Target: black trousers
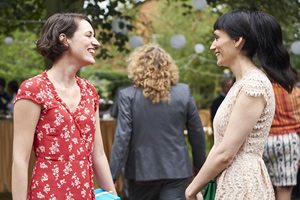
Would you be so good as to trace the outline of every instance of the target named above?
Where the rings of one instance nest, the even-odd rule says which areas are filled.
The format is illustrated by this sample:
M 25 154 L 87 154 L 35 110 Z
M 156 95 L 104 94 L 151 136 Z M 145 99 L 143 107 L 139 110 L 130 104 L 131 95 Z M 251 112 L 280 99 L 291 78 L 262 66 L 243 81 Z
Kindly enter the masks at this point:
M 293 200 L 300 197 L 300 168 L 298 168 L 297 181 L 297 185 L 293 187 L 292 196 L 292 200 Z
M 129 182 L 129 200 L 185 200 L 185 191 L 188 179 L 189 178 L 184 178 L 186 179 L 176 179 L 174 180 L 161 183 L 149 184 L 144 184 L 136 183 L 135 181 L 131 180 Z

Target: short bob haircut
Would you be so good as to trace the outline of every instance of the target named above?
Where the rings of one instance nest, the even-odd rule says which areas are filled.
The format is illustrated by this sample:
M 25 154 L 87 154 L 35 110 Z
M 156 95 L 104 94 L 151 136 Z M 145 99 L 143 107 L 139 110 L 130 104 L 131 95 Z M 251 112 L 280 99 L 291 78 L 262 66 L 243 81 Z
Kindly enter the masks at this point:
M 130 56 L 128 62 L 129 62 L 128 69 L 128 76 L 134 83 L 134 87 L 140 87 L 143 91 L 144 96 L 149 99 L 154 103 L 164 102 L 169 103 L 171 100 L 170 95 L 170 91 L 171 85 L 176 85 L 178 81 L 178 69 L 177 67 L 168 53 L 157 45 L 153 44 L 147 44 L 135 50 Z
M 63 33 L 65 34 L 67 38 L 71 38 L 74 34 L 78 27 L 78 20 L 85 20 L 92 25 L 91 21 L 90 21 L 86 15 L 77 13 L 59 13 L 53 15 L 47 20 L 43 26 L 40 36 L 37 42 L 37 49 L 41 55 L 49 59 L 50 60 L 55 61 L 64 51 L 68 50 L 68 46 L 64 45 L 64 43 L 59 40 L 59 35 Z

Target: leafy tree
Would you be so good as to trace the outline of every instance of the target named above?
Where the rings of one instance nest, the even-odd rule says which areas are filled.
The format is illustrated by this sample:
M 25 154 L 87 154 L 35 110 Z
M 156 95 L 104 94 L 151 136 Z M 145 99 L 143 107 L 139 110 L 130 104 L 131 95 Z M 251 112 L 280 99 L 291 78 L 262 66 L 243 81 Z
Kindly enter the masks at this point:
M 9 35 L 17 29 L 23 30 L 30 30 L 36 33 L 40 30 L 42 24 L 46 17 L 46 11 L 44 5 L 44 0 L 30 0 L 26 1 L 22 0 L 2 0 L 0 4 L 0 34 L 4 34 Z
M 97 58 L 102 58 L 104 59 L 113 57 L 113 55 L 109 54 L 110 46 L 110 41 L 112 41 L 114 46 L 116 46 L 118 51 L 128 53 L 129 49 L 126 46 L 126 42 L 128 42 L 128 36 L 119 32 L 114 32 L 112 28 L 112 21 L 117 18 L 123 19 L 129 22 L 134 20 L 135 16 L 138 11 L 138 7 L 143 3 L 141 1 L 129 0 L 120 0 L 110 1 L 106 8 L 99 6 L 99 3 L 104 2 L 103 0 L 95 0 L 92 2 L 90 0 L 85 9 L 86 13 L 91 16 L 92 20 L 96 26 L 100 30 L 97 37 L 102 45 L 100 48 L 100 52 L 97 56 Z M 128 31 L 132 31 L 133 27 L 130 23 L 125 23 L 124 21 L 120 21 L 118 24 L 121 30 L 124 29 L 128 29 Z
M 188 14 L 186 6 L 182 6 L 182 1 L 175 1 L 169 4 L 161 1 L 159 3 L 159 9 L 158 13 L 155 13 L 155 21 L 153 21 L 153 27 L 155 34 L 155 41 L 169 53 L 172 57 L 179 69 L 180 75 L 180 82 L 187 83 L 190 87 L 192 94 L 199 109 L 209 108 L 212 101 L 219 93 L 219 84 L 224 77 L 224 68 L 216 66 L 216 59 L 214 54 L 210 52 L 209 48 L 214 38 L 212 25 L 219 15 L 211 10 L 213 9 L 208 8 L 201 11 L 192 10 Z M 170 39 L 175 34 L 180 34 L 184 36 L 186 40 L 186 43 L 184 47 L 180 49 L 174 49 L 170 44 Z M 204 50 L 201 54 L 197 54 L 194 49 L 196 44 L 200 44 L 204 45 Z
M 98 60 L 97 64 L 88 68 L 89 73 L 100 68 L 107 71 L 114 70 L 125 72 L 126 65 L 125 61 L 130 50 L 127 38 L 136 33 L 143 37 L 144 43 L 153 41 L 158 43 L 169 52 L 179 67 L 181 81 L 188 83 L 199 108 L 208 108 L 212 99 L 218 94 L 220 82 L 224 77 L 224 68 L 216 66 L 215 56 L 208 50 L 213 39 L 212 28 L 214 21 L 222 14 L 228 11 L 240 8 L 265 11 L 275 16 L 282 25 L 284 40 L 288 49 L 292 42 L 300 39 L 299 26 L 299 0 L 293 0 L 207 0 L 209 5 L 203 10 L 199 11 L 194 9 L 190 0 L 146 1 L 146 3 L 157 2 L 158 13 L 150 13 L 154 19 L 150 22 L 146 22 L 137 14 L 144 3 L 137 0 L 113 0 L 109 1 L 101 0 L 63 0 L 59 1 L 45 0 L 1 0 L 0 5 L 0 43 L 1 49 L 0 76 L 18 74 L 27 74 L 17 76 L 26 78 L 32 74 L 37 74 L 43 64 L 41 58 L 35 51 L 34 43 L 44 21 L 55 12 L 84 12 L 90 16 L 96 28 L 98 39 L 101 44 L 101 48 L 97 50 Z M 130 25 L 120 22 L 119 27 L 126 26 L 129 31 L 127 35 L 113 32 L 111 22 L 118 17 L 130 21 Z M 170 38 L 175 34 L 183 34 L 186 39 L 186 46 L 181 49 L 173 49 L 170 45 Z M 300 60 L 299 55 L 291 54 L 291 61 L 293 66 L 300 69 Z M 205 51 L 201 54 L 196 54 L 193 47 L 199 43 L 205 45 Z M 2 42 L 6 36 L 13 36 L 14 40 L 19 42 L 8 45 Z M 134 28 L 138 26 L 142 24 L 148 29 L 146 33 Z M 26 60 L 20 52 L 24 52 L 26 48 Z M 106 2 L 109 2 L 108 6 L 100 6 Z M 38 71 L 32 71 L 34 67 Z M 23 39 L 18 39 L 21 35 Z
M 214 54 L 210 52 L 209 48 L 213 40 L 213 25 L 216 19 L 222 14 L 231 10 L 239 9 L 262 10 L 275 16 L 282 25 L 284 37 L 287 49 L 289 49 L 291 42 L 299 38 L 299 24 L 297 20 L 299 8 L 299 2 L 294 0 L 284 1 L 279 1 L 270 5 L 260 0 L 246 1 L 248 0 L 230 1 L 223 0 L 217 1 L 208 1 L 209 5 L 205 9 L 198 11 L 194 9 L 191 1 L 183 1 L 174 0 L 170 1 L 159 1 L 160 12 L 155 15 L 156 19 L 153 24 L 156 42 L 160 44 L 163 48 L 167 50 L 176 62 L 180 70 L 180 80 L 190 85 L 193 96 L 197 104 L 198 108 L 208 108 L 213 98 L 219 94 L 221 80 L 229 77 L 233 78 L 231 73 L 228 74 L 224 73 L 224 67 L 216 67 L 216 59 Z M 175 34 L 181 34 L 185 36 L 186 40 L 186 44 L 184 48 L 180 49 L 173 49 L 170 45 L 170 38 Z M 196 43 L 202 43 L 205 47 L 205 51 L 201 54 L 196 54 L 193 49 Z M 291 54 L 291 61 L 293 67 L 300 69 L 299 56 Z M 283 14 L 289 12 L 292 16 Z
M 40 73 L 44 70 L 44 65 L 43 58 L 35 50 L 35 42 L 36 38 L 34 34 L 30 32 L 14 31 L 12 34 L 13 38 L 13 42 L 10 44 L 3 43 L 5 42 L 0 43 L 0 77 L 5 78 L 7 83 L 11 80 L 16 80 L 19 84 L 26 79 L 34 76 Z M 0 34 L 0 41 L 4 41 L 6 36 Z
M 128 52 L 129 50 L 125 46 L 129 36 L 113 32 L 111 24 L 112 20 L 118 17 L 130 21 L 134 19 L 135 13 L 126 12 L 131 9 L 137 9 L 142 2 L 134 0 L 113 0 L 109 1 L 103 0 L 63 0 L 59 1 L 45 0 L 2 0 L 0 6 L 0 34 L 4 34 L 8 35 L 18 29 L 23 30 L 28 30 L 32 31 L 36 34 L 38 34 L 44 21 L 50 16 L 55 13 L 62 12 L 85 12 L 92 20 L 95 28 L 99 30 L 98 35 L 98 39 L 102 45 L 98 54 L 97 57 L 105 59 L 114 55 L 109 54 L 109 49 L 106 45 L 109 41 L 113 41 L 113 45 L 117 46 L 117 50 L 121 52 Z M 125 25 L 128 30 L 134 29 L 132 25 L 121 22 L 118 24 L 122 29 Z M 100 5 L 106 2 L 109 2 L 106 7 Z
M 272 15 L 278 19 L 282 24 L 288 25 L 292 25 L 297 22 L 299 22 L 300 15 L 299 10 L 300 6 L 300 2 L 297 0 L 208 0 L 209 5 L 214 8 L 217 8 L 219 4 L 220 5 L 226 5 L 227 9 L 230 10 L 243 9 L 264 11 Z
M 89 72 L 81 73 L 81 77 L 86 79 L 94 85 L 99 94 L 101 98 L 108 99 L 114 99 L 115 93 L 116 92 L 118 88 L 123 87 L 130 85 L 131 85 L 131 81 L 128 78 L 127 73 L 112 71 L 96 70 L 94 70 Z
M 228 11 L 233 10 L 240 9 L 253 10 L 257 10 L 266 12 L 276 17 L 279 22 L 283 25 L 292 26 L 299 24 L 300 12 L 300 1 L 296 0 L 206 0 L 209 6 L 216 12 L 220 15 Z M 169 5 L 175 1 L 180 2 L 182 7 L 185 8 L 183 15 L 188 15 L 192 13 L 194 9 L 191 2 L 187 0 L 167 0 Z

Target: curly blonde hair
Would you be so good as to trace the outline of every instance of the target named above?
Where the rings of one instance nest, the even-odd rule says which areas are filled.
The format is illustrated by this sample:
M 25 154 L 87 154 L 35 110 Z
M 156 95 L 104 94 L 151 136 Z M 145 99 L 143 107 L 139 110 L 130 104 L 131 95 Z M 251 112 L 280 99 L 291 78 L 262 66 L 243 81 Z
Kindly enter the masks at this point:
M 130 56 L 128 60 L 128 76 L 134 83 L 134 87 L 141 87 L 143 91 L 144 96 L 151 99 L 153 103 L 159 103 L 160 101 L 170 103 L 171 98 L 170 95 L 170 89 L 171 85 L 175 85 L 178 81 L 178 67 L 174 64 L 172 59 L 168 53 L 157 45 L 153 44 L 147 44 L 135 50 Z

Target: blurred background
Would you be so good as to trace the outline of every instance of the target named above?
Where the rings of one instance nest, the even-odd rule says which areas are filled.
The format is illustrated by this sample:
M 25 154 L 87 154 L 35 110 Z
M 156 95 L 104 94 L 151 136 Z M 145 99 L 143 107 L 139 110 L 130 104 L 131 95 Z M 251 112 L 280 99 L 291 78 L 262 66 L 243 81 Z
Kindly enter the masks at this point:
M 219 95 L 220 83 L 224 77 L 231 77 L 232 73 L 228 69 L 216 66 L 216 59 L 214 53 L 210 52 L 209 48 L 214 38 L 213 31 L 213 23 L 220 15 L 230 10 L 241 9 L 261 10 L 271 14 L 276 17 L 282 26 L 284 42 L 290 53 L 292 66 L 300 72 L 300 0 L 149 0 L 145 1 L 133 0 L 14 0 L 1 0 L 0 5 L 0 77 L 4 77 L 7 83 L 11 80 L 16 80 L 20 83 L 24 80 L 38 74 L 51 66 L 51 62 L 44 60 L 36 51 L 35 42 L 43 24 L 48 17 L 57 12 L 85 12 L 93 22 L 96 29 L 96 36 L 102 46 L 97 50 L 97 60 L 96 65 L 82 68 L 79 75 L 89 80 L 96 86 L 101 98 L 113 100 L 118 87 L 130 84 L 126 72 L 126 60 L 130 52 L 135 48 L 143 44 L 151 42 L 157 43 L 169 53 L 175 61 L 180 70 L 180 81 L 189 84 L 194 98 L 199 109 L 209 108 L 213 99 Z
M 129 55 L 135 48 L 150 42 L 158 44 L 168 52 L 175 62 L 179 69 L 180 81 L 189 84 L 207 134 L 207 153 L 212 145 L 212 133 L 209 109 L 213 100 L 220 94 L 222 80 L 229 78 L 235 80 L 229 68 L 217 67 L 215 54 L 209 51 L 210 46 L 214 39 L 213 24 L 218 17 L 228 11 L 238 9 L 260 10 L 268 13 L 276 17 L 282 27 L 284 43 L 289 52 L 292 66 L 300 73 L 300 0 L 143 0 L 14 0 L 0 0 L 0 77 L 6 81 L 5 91 L 13 98 L 13 93 L 9 92 L 8 83 L 14 80 L 19 83 L 42 72 L 53 64 L 38 54 L 35 44 L 42 26 L 48 17 L 59 12 L 78 12 L 87 14 L 92 21 L 96 31 L 96 37 L 102 46 L 96 50 L 96 65 L 83 67 L 77 75 L 88 80 L 95 86 L 100 96 L 100 113 L 102 118 L 111 119 L 110 112 L 113 105 L 117 89 L 131 84 L 127 76 L 127 65 L 126 61 Z M 4 183 L 0 183 L 0 199 L 11 199 L 9 187 L 5 187 Z M 12 114 L 9 110 L 5 113 L 0 113 L 3 122 L 12 119 Z M 107 143 L 111 146 L 114 128 L 109 127 L 109 131 L 112 135 Z M 3 155 L 0 159 L 2 160 L 4 152 L 12 150 L 1 149 Z M 4 172 L 4 167 L 1 163 L 0 173 Z M 106 134 L 105 121 L 102 132 Z M 115 126 L 114 122 L 108 122 L 113 124 L 108 126 Z M 7 168 L 12 164 L 8 162 Z

